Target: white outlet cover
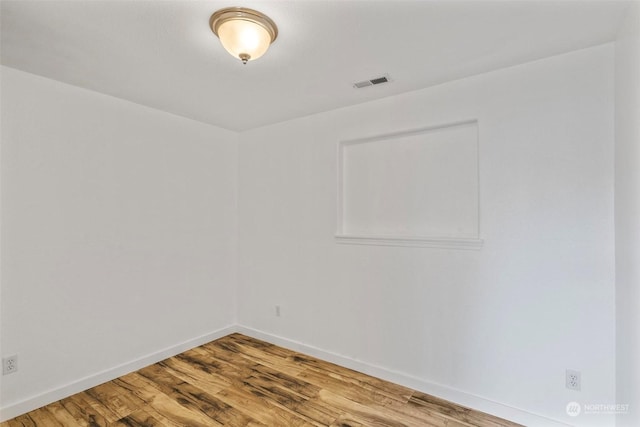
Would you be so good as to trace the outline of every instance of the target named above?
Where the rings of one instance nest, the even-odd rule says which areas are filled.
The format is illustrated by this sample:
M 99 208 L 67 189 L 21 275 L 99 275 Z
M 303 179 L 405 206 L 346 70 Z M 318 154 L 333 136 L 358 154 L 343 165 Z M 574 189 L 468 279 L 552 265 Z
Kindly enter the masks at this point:
M 581 390 L 581 375 L 579 371 L 577 371 L 566 369 L 566 388 L 569 389 L 579 391 Z
M 3 373 L 3 375 L 6 375 L 14 373 L 18 371 L 18 357 L 17 355 L 13 355 L 2 359 Z

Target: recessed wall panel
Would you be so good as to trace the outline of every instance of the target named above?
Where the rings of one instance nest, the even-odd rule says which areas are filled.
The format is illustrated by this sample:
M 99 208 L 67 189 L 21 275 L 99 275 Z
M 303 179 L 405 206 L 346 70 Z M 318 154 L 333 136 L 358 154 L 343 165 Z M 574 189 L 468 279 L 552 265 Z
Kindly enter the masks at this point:
M 478 125 L 476 121 L 459 123 L 401 132 L 362 139 L 342 142 L 340 146 L 339 211 L 338 236 L 352 236 L 409 239 L 439 238 L 450 239 L 479 239 L 478 213 L 479 204 L 478 183 Z

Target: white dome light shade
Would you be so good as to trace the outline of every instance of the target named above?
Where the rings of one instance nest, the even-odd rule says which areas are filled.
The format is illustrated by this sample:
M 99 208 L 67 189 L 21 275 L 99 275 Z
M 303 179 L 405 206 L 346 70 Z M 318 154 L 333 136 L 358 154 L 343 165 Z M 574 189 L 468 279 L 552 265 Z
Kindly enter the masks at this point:
M 277 28 L 272 20 L 259 12 L 250 9 L 242 8 L 228 8 L 217 11 L 211 16 L 210 23 L 211 29 L 219 38 L 224 48 L 233 56 L 242 60 L 245 64 L 250 60 L 254 60 L 262 56 L 268 49 L 270 45 L 277 37 Z
M 234 56 L 240 58 L 245 54 L 248 55 L 250 60 L 255 60 L 264 54 L 269 47 L 271 40 L 269 33 L 261 26 L 252 22 L 243 20 L 230 20 L 220 25 L 218 29 L 218 35 L 222 44 L 226 50 Z

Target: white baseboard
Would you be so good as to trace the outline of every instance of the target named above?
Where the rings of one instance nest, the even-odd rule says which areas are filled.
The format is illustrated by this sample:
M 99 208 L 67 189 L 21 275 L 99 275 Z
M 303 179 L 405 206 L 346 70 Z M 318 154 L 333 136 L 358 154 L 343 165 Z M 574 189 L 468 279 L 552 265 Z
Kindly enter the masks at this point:
M 316 347 L 241 325 L 232 325 L 192 339 L 115 367 L 106 370 L 32 397 L 0 408 L 0 422 L 10 419 L 77 393 L 135 371 L 190 349 L 236 332 L 262 340 L 342 366 L 448 400 L 457 404 L 516 422 L 531 427 L 566 427 L 567 424 L 517 408 L 512 407 L 478 396 L 442 385 L 430 382 L 399 372 L 394 371 L 345 356 L 320 349 Z
M 0 407 L 0 422 L 7 420 L 57 401 L 64 398 L 112 380 L 181 353 L 192 348 L 196 347 L 233 333 L 237 331 L 236 325 L 231 325 L 213 332 L 194 338 L 123 364 L 48 391 L 21 401 Z
M 531 427 L 566 427 L 568 424 L 520 409 L 516 408 L 459 390 L 439 384 L 430 382 L 399 372 L 394 371 L 345 356 L 320 349 L 316 347 L 241 325 L 237 325 L 236 331 L 245 335 L 265 341 L 351 369 L 410 388 L 447 400 L 460 405 Z

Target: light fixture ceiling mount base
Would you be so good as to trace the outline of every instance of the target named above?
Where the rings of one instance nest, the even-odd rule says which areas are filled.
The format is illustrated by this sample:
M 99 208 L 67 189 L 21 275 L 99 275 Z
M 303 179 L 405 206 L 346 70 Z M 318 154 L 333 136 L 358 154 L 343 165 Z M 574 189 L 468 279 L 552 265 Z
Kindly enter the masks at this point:
M 210 18 L 210 28 L 217 35 L 225 49 L 233 56 L 240 59 L 245 64 L 251 60 L 255 60 L 264 54 L 278 35 L 277 25 L 267 16 L 253 9 L 238 7 L 231 7 L 216 11 Z

